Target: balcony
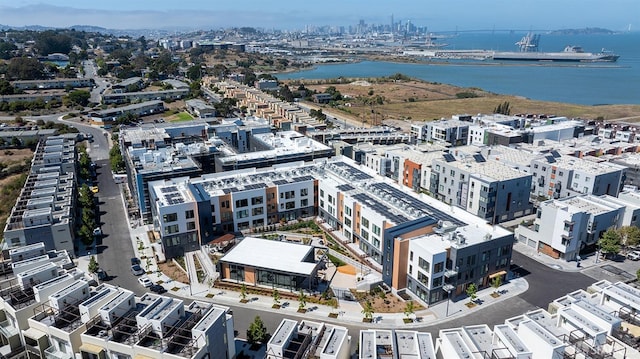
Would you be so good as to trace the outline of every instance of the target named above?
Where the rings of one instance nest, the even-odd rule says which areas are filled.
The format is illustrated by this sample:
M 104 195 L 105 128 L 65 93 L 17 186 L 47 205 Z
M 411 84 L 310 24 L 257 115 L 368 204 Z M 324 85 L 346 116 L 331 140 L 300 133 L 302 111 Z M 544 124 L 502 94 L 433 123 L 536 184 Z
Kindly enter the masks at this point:
M 59 351 L 57 347 L 53 345 L 52 345 L 45 350 L 45 358 L 50 359 L 73 359 L 73 355 Z
M 0 322 L 0 332 L 4 337 L 8 339 L 16 335 L 19 335 L 19 330 L 13 326 L 11 322 L 9 320 L 5 320 L 5 321 Z
M 444 276 L 448 278 L 455 276 L 459 273 L 458 272 L 456 269 L 446 269 L 444 272 Z

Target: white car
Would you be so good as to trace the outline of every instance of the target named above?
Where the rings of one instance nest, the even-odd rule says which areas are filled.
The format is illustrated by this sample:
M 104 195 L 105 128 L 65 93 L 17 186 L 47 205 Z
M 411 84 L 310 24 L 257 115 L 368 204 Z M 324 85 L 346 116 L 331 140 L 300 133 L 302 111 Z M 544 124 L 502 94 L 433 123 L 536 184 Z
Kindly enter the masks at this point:
M 153 283 L 148 277 L 142 277 L 138 279 L 138 280 L 141 285 L 146 288 L 150 287 L 154 284 Z
M 636 261 L 640 260 L 640 252 L 638 251 L 632 251 L 626 255 L 626 259 L 627 259 L 631 260 Z
M 145 274 L 145 272 L 139 264 L 136 264 L 131 266 L 131 270 L 133 274 L 133 275 L 137 276 Z

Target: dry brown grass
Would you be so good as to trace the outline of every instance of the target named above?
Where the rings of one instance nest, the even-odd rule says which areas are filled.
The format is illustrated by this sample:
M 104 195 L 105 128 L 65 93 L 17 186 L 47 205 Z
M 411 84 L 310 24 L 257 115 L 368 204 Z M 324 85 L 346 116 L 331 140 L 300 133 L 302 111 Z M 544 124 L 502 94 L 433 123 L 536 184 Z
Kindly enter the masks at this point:
M 159 270 L 164 274 L 171 278 L 172 280 L 183 283 L 188 284 L 189 282 L 187 274 L 173 262 L 162 263 L 158 264 Z
M 4 225 L 20 193 L 20 188 L 12 188 L 13 186 L 8 186 L 12 183 L 18 180 L 22 175 L 21 172 L 1 179 L 0 180 L 0 202 L 0 227 L 1 225 L 0 231 L 4 231 Z M 22 165 L 26 160 L 30 160 L 33 156 L 33 152 L 29 149 L 9 149 L 0 151 L 0 162 L 8 168 L 15 166 Z
M 407 303 L 394 295 L 390 293 L 382 297 L 378 294 L 373 294 L 360 292 L 356 292 L 355 295 L 356 299 L 363 305 L 368 300 L 372 305 L 374 313 L 403 313 Z M 414 312 L 426 309 L 414 300 Z
M 352 98 L 344 100 L 350 104 L 339 108 L 331 108 L 325 105 L 322 111 L 326 113 L 333 113 L 353 118 L 360 122 L 370 123 L 374 116 L 378 125 L 382 120 L 395 119 L 409 119 L 413 121 L 429 121 L 434 119 L 447 118 L 455 114 L 463 114 L 492 113 L 496 106 L 506 101 L 510 103 L 512 114 L 520 113 L 547 114 L 577 118 L 594 119 L 600 117 L 609 120 L 622 118 L 629 122 L 640 121 L 640 105 L 609 105 L 593 106 L 532 100 L 517 96 L 497 95 L 473 88 L 462 88 L 450 85 L 415 81 L 375 83 L 361 85 L 352 83 L 348 84 L 335 84 L 305 85 L 322 93 L 328 86 L 333 86 L 344 95 Z M 372 90 L 374 96 L 378 95 L 384 97 L 384 104 L 374 106 L 375 116 L 371 112 L 371 107 L 362 103 L 358 98 L 369 97 Z M 464 92 L 474 92 L 479 97 L 459 99 L 455 94 Z

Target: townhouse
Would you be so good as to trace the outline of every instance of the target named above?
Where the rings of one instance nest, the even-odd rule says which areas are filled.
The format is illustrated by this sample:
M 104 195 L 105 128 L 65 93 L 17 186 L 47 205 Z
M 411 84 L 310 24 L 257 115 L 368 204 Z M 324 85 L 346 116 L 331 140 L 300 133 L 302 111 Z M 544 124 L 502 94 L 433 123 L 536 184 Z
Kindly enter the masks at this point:
M 266 354 L 266 359 L 299 358 L 307 358 L 312 357 L 324 359 L 347 359 L 351 357 L 350 348 L 351 337 L 349 335 L 347 328 L 341 326 L 305 320 L 299 322 L 289 319 L 283 319 L 267 343 Z

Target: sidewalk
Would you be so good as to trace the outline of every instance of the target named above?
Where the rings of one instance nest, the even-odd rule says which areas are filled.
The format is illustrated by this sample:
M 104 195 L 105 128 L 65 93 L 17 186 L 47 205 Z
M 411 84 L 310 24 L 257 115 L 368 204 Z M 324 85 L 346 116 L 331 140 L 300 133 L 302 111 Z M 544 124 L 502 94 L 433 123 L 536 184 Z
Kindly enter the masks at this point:
M 568 262 L 562 259 L 555 259 L 549 256 L 539 252 L 534 248 L 520 242 L 516 242 L 513 247 L 514 250 L 543 264 L 555 269 L 567 272 L 579 272 L 592 267 L 605 265 L 608 261 L 597 257 L 595 253 L 586 257 L 581 259 L 578 267 L 578 262 L 574 261 Z

